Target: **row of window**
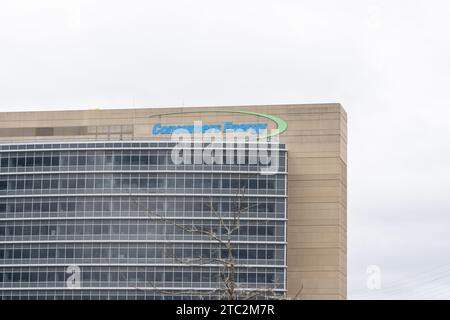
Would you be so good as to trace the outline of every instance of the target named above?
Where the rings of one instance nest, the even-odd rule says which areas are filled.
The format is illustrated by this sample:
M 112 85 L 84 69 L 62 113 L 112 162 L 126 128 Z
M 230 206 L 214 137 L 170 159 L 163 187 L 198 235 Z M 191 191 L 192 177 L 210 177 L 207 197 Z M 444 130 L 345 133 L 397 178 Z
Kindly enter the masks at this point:
M 206 238 L 205 234 L 196 234 L 190 233 L 184 230 L 194 227 L 201 231 L 212 232 L 219 236 L 226 236 L 229 232 L 221 223 L 220 219 L 212 220 L 175 220 L 172 222 L 168 222 L 161 220 L 108 220 L 104 220 L 46 221 L 22 222 L 17 221 L 5 222 L 0 222 L 0 239 L 27 238 L 31 237 L 66 238 L 79 238 L 97 236 L 121 236 L 151 239 L 156 238 L 161 239 L 161 235 L 167 240 L 184 238 L 186 233 L 193 234 L 194 238 Z M 277 236 L 284 237 L 284 222 L 251 221 L 240 221 L 239 226 L 235 226 L 232 221 L 224 220 L 223 222 L 231 228 L 233 238 L 247 238 L 246 236 L 266 237 L 273 238 L 277 230 Z
M 24 245 L 4 246 L 0 247 L 0 259 L 6 260 L 21 260 L 38 259 L 43 260 L 52 259 L 158 259 L 162 259 L 176 263 L 177 259 L 204 259 L 225 258 L 229 257 L 229 252 L 217 243 L 204 243 L 200 244 L 196 243 L 179 243 L 175 244 L 167 243 L 144 243 L 139 246 L 127 243 L 121 244 L 115 243 L 91 244 L 87 243 L 73 244 L 68 244 L 63 245 Z M 269 260 L 274 259 L 280 261 L 284 258 L 284 252 L 283 245 L 266 244 L 256 244 L 234 243 L 232 253 L 235 258 L 246 260 Z M 76 260 L 79 264 L 81 260 Z
M 208 190 L 215 189 L 254 189 L 263 190 L 284 189 L 284 176 L 266 175 L 219 174 L 215 175 L 209 174 L 200 174 L 196 175 L 188 174 L 169 175 L 165 174 L 55 174 L 50 175 L 13 175 L 0 178 L 0 191 L 4 190 L 12 191 L 31 190 L 38 191 L 42 189 L 50 189 L 54 190 L 65 189 L 127 189 L 131 188 L 136 189 L 156 189 L 160 191 L 163 189 L 204 189 Z
M 194 268 L 188 267 L 184 268 L 180 268 L 130 267 L 86 267 L 82 266 L 79 270 L 80 287 L 87 287 L 96 281 L 96 286 L 113 287 L 125 287 L 129 286 L 136 287 L 136 284 L 146 288 L 154 289 L 156 285 L 163 287 L 177 286 L 191 287 L 219 287 L 222 283 L 221 274 L 219 269 L 210 267 Z M 30 283 L 37 282 L 44 286 L 49 285 L 67 287 L 67 280 L 72 276 L 72 271 L 67 272 L 67 268 L 61 267 L 44 267 L 40 268 L 4 268 L 0 269 L 0 282 L 3 286 L 7 283 L 22 284 L 24 287 L 28 287 Z M 270 285 L 270 288 L 278 288 L 282 287 L 283 279 L 283 273 L 281 269 L 267 268 L 247 268 L 237 267 L 235 276 L 236 282 L 244 288 L 246 283 L 256 283 Z
M 85 168 L 86 167 L 111 167 L 118 168 L 125 167 L 144 168 L 150 166 L 173 166 L 175 163 L 172 158 L 171 150 L 144 150 L 140 151 L 108 151 L 48 152 L 33 152 L 9 154 L 4 152 L 1 156 L 0 163 L 0 169 L 27 168 L 41 170 L 42 168 L 59 167 Z M 210 165 L 241 165 L 258 167 L 258 161 L 257 154 L 249 155 L 248 151 L 236 150 L 233 152 L 221 152 L 222 155 L 214 158 L 215 162 Z M 284 169 L 285 155 L 283 152 L 271 154 L 269 151 L 268 155 L 270 160 L 274 157 L 274 164 L 276 164 Z M 195 163 L 195 153 L 191 150 L 189 157 L 185 158 L 185 164 L 206 164 L 201 157 L 201 163 Z M 182 168 L 184 165 L 178 166 L 176 166 Z
M 187 300 L 199 300 L 212 299 L 217 300 L 226 299 L 226 294 L 219 292 L 207 290 L 197 290 L 195 291 L 182 289 L 173 294 L 160 293 L 160 290 L 140 290 L 134 288 L 121 290 L 116 289 L 100 290 L 91 289 L 85 290 L 80 289 L 72 290 L 68 289 L 60 290 L 53 290 L 49 289 L 41 290 L 0 290 L 0 300 L 90 300 L 168 300 L 172 301 Z M 251 300 L 262 300 L 279 299 L 284 297 L 284 290 L 277 290 L 272 293 L 263 291 L 256 295 L 252 295 Z M 245 293 L 237 292 L 243 299 L 249 299 Z
M 115 216 L 119 217 L 139 216 L 148 217 L 155 212 L 166 217 L 186 217 L 190 216 L 203 217 L 211 217 L 214 212 L 219 213 L 224 218 L 239 210 L 242 218 L 252 218 L 265 217 L 269 213 L 284 218 L 285 206 L 285 198 L 277 198 L 256 197 L 241 199 L 237 197 L 211 197 L 159 196 L 131 197 L 118 196 L 114 197 L 47 197 L 18 198 L 0 199 L 0 219 L 4 217 L 18 218 L 23 217 L 43 217 L 90 216 Z
M 196 291 L 182 289 L 178 290 L 174 290 L 174 294 L 161 293 L 160 290 L 140 290 L 134 288 L 130 289 L 124 289 L 120 290 L 116 289 L 98 290 L 93 289 L 83 290 L 79 289 L 73 290 L 68 289 L 60 290 L 44 289 L 46 290 L 0 290 L 0 300 L 28 300 L 32 301 L 39 300 L 72 300 L 76 301 L 81 300 L 148 300 L 166 301 L 201 300 L 217 300 L 226 299 L 226 294 L 221 292 L 206 290 L 194 290 Z M 252 295 L 251 300 L 260 300 L 283 299 L 285 290 L 278 290 L 268 293 L 263 290 L 255 295 L 251 294 L 255 291 L 246 291 Z M 249 300 L 248 295 L 239 291 L 237 294 L 243 298 L 237 298 Z
M 153 288 L 152 284 L 161 287 L 171 286 L 189 288 L 193 286 L 200 287 L 219 286 L 222 282 L 218 273 L 206 274 L 208 273 L 173 273 L 163 272 L 154 277 L 154 274 L 146 273 L 135 278 L 123 272 L 121 273 L 106 274 L 100 273 L 82 273 L 82 277 L 80 285 L 85 288 L 90 286 L 95 287 L 101 286 L 104 287 L 125 287 L 129 286 L 149 289 Z M 22 283 L 22 287 L 28 287 L 30 282 L 35 282 L 37 286 L 45 287 L 50 284 L 51 287 L 66 287 L 67 275 L 63 272 L 58 272 L 54 274 L 39 273 L 35 272 L 25 273 L 14 272 L 12 273 L 0 274 L 0 284 L 12 283 L 15 284 L 19 282 Z M 271 273 L 245 273 L 236 275 L 236 283 L 243 285 L 248 283 L 273 284 L 275 280 L 275 274 Z M 150 284 L 146 278 L 156 278 L 159 280 L 153 280 Z M 119 279 L 128 276 L 128 281 Z M 16 285 L 14 287 L 21 287 Z

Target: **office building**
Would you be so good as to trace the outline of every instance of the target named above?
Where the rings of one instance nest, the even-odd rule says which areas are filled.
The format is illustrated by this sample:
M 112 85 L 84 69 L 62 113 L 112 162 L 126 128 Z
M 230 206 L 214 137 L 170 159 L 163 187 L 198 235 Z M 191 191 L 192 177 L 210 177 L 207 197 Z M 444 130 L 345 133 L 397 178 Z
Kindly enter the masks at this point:
M 223 259 L 228 258 L 226 244 L 228 228 L 236 227 L 230 235 L 236 268 L 234 278 L 242 295 L 259 291 L 311 299 L 346 299 L 346 113 L 339 104 L 309 104 L 214 107 L 157 108 L 67 111 L 21 112 L 0 112 L 0 299 L 187 299 L 220 298 L 227 271 L 223 266 Z M 182 150 L 174 151 L 180 144 L 172 138 L 177 129 L 194 137 L 196 133 L 262 133 L 267 142 L 249 141 L 229 144 L 227 139 L 216 145 L 215 153 L 208 153 L 208 142 L 192 143 L 188 157 Z M 206 160 L 208 155 L 215 155 L 214 162 Z

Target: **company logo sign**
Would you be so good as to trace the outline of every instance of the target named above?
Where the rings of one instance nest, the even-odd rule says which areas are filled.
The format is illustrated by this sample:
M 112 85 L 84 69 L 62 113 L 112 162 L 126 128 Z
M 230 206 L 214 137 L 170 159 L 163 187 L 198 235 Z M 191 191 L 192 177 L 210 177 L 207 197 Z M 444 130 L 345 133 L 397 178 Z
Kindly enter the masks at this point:
M 279 135 L 287 129 L 287 123 L 282 119 L 276 116 L 248 111 L 222 110 L 204 110 L 198 111 L 177 112 L 154 115 L 149 118 L 189 114 L 220 113 L 252 115 L 267 121 L 252 123 L 236 123 L 228 120 L 221 123 L 205 124 L 200 120 L 194 120 L 192 124 L 163 125 L 159 122 L 152 126 L 152 135 L 170 135 L 170 141 L 174 143 L 170 157 L 173 164 L 178 165 L 200 165 L 204 164 L 209 165 L 245 165 L 256 165 L 261 174 L 276 174 L 279 169 Z M 269 122 L 275 123 L 276 128 L 268 131 Z
M 259 123 L 239 124 L 235 124 L 231 122 L 225 122 L 223 125 L 219 124 L 205 124 L 198 128 L 193 125 L 162 125 L 158 123 L 153 126 L 152 133 L 153 135 L 166 134 L 173 134 L 177 130 L 181 129 L 185 130 L 190 133 L 194 133 L 198 130 L 199 132 L 204 133 L 212 131 L 221 132 L 226 132 L 230 131 L 234 132 L 239 131 L 243 131 L 245 132 L 251 130 L 259 134 L 261 130 L 265 130 L 267 127 L 267 123 Z
M 180 130 L 190 133 L 194 133 L 198 132 L 202 133 L 213 132 L 248 132 L 250 131 L 259 134 L 266 131 L 269 123 L 234 123 L 230 121 L 227 121 L 222 124 L 203 124 L 200 126 L 190 125 L 163 125 L 160 123 L 156 123 L 152 128 L 152 135 L 172 134 Z M 284 132 L 287 128 L 287 123 L 279 117 L 267 114 L 248 111 L 224 110 L 205 110 L 201 111 L 191 111 L 168 113 L 155 115 L 150 117 L 157 117 L 199 113 L 225 113 L 236 114 L 251 115 L 265 119 L 275 123 L 277 127 L 266 137 L 276 136 Z

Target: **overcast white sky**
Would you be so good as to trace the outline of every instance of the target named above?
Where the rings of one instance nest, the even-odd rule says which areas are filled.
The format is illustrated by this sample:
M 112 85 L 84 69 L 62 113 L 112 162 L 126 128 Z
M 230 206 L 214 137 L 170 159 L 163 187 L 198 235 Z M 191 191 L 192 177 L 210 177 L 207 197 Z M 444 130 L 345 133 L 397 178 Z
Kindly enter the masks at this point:
M 450 90 L 450 3 L 446 1 L 399 0 L 395 1 L 356 0 L 342 1 L 261 0 L 193 1 L 172 0 L 140 1 L 0 0 L 0 107 L 1 111 L 131 107 L 151 107 L 189 105 L 212 105 L 341 102 L 349 114 L 348 213 L 348 280 L 349 298 L 450 298 L 450 158 L 449 94 Z M 370 264 L 381 267 L 383 289 L 379 291 L 366 290 L 366 269 Z

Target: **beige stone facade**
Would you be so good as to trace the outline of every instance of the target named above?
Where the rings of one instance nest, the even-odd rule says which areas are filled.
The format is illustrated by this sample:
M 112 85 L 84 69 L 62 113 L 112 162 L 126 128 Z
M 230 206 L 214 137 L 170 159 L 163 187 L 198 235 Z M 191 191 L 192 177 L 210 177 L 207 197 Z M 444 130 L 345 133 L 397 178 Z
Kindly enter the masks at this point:
M 266 121 L 271 129 L 275 126 L 272 122 L 256 116 L 233 113 L 200 113 L 205 110 L 242 110 L 275 115 L 285 120 L 288 124 L 288 129 L 280 136 L 280 141 L 286 144 L 288 151 L 288 177 L 287 282 L 288 292 L 292 297 L 302 287 L 301 297 L 307 299 L 345 299 L 347 283 L 347 172 L 347 116 L 340 104 L 294 104 L 290 105 L 269 105 L 154 109 L 156 108 L 68 111 L 28 112 L 8 112 L 0 113 L 0 143 L 44 140 L 48 141 L 61 140 L 155 140 L 161 137 L 152 135 L 151 128 L 154 123 L 170 124 L 191 123 L 195 120 L 202 120 L 203 124 L 231 121 L 237 123 L 253 123 Z M 156 116 L 161 114 L 188 111 L 199 111 L 199 113 L 187 113 L 169 116 Z

